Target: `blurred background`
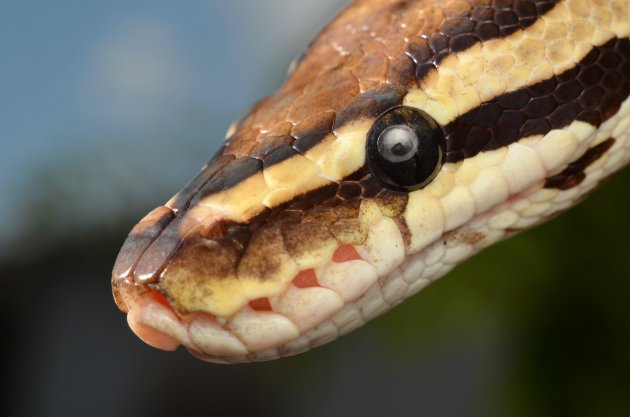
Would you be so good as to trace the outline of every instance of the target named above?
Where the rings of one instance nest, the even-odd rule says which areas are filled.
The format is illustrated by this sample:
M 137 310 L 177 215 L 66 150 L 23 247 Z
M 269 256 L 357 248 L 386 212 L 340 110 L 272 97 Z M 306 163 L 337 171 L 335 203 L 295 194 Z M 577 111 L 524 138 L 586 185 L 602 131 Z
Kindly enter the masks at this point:
M 630 170 L 623 171 L 577 208 L 546 225 L 487 250 L 385 316 L 334 343 L 299 356 L 267 363 L 226 367 L 202 363 L 184 351 L 165 353 L 145 346 L 128 329 L 124 315 L 115 308 L 110 291 L 110 271 L 119 248 L 131 227 L 147 212 L 165 201 L 192 177 L 218 147 L 230 122 L 246 111 L 250 104 L 279 88 L 291 60 L 346 2 L 338 0 L 141 1 L 38 0 L 0 3 L 0 196 L 0 297 L 3 367 L 0 412 L 3 416 L 279 416 L 412 415 L 435 416 L 630 416 L 630 219 Z

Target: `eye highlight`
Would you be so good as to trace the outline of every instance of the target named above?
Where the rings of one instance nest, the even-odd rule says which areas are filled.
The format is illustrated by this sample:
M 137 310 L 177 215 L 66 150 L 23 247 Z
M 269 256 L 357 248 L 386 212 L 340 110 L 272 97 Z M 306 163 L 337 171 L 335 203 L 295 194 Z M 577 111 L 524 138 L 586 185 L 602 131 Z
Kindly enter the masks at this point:
M 420 189 L 429 184 L 439 171 L 442 165 L 444 140 L 444 136 L 438 124 L 428 115 L 420 110 L 410 107 L 401 106 L 389 110 L 379 117 L 368 133 L 367 150 L 368 166 L 373 175 L 387 188 L 399 191 L 411 191 Z
M 388 161 L 394 163 L 399 162 L 403 162 L 413 157 L 418 150 L 418 141 L 416 136 L 412 129 L 404 125 L 395 125 L 384 130 L 377 143 L 379 154 Z

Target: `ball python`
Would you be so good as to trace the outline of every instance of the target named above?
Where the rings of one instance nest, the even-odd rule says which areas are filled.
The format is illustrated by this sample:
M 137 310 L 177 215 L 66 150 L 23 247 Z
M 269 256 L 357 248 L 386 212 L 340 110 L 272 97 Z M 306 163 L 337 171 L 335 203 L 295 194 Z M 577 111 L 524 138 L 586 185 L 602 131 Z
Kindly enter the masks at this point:
M 336 339 L 399 304 L 483 248 L 547 220 L 577 203 L 630 159 L 630 5 L 627 0 L 356 0 L 330 22 L 289 69 L 288 79 L 275 95 L 257 102 L 247 114 L 229 128 L 223 146 L 191 182 L 165 204 L 152 211 L 132 229 L 119 254 L 111 276 L 114 299 L 135 335 L 153 347 L 173 351 L 181 344 L 200 359 L 218 363 L 263 361 L 296 354 Z

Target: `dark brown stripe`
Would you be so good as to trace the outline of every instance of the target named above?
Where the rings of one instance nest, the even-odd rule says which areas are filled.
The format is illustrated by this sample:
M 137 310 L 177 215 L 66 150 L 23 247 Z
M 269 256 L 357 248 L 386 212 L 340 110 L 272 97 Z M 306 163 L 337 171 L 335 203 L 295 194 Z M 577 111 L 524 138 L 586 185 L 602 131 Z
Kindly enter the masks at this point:
M 133 272 L 135 266 L 142 256 L 151 245 L 160 235 L 167 226 L 172 222 L 175 217 L 172 211 L 167 207 L 162 206 L 155 209 L 138 224 L 133 229 L 125 241 L 115 263 L 112 273 L 113 280 L 122 280 L 128 278 Z
M 231 155 L 222 155 L 222 150 L 220 150 L 206 165 L 196 177 L 185 186 L 181 191 L 176 194 L 170 207 L 176 215 L 178 215 L 189 207 L 192 199 L 209 181 L 223 169 L 235 161 L 235 157 Z
M 213 176 L 198 192 L 191 201 L 192 206 L 209 195 L 224 191 L 235 186 L 246 179 L 263 170 L 263 165 L 262 161 L 258 159 L 250 157 L 241 157 L 226 165 Z
M 586 176 L 585 172 L 586 168 L 602 157 L 615 143 L 615 139 L 611 138 L 590 149 L 580 158 L 576 161 L 572 163 L 563 171 L 561 173 L 547 179 L 545 183 L 545 188 L 551 188 L 565 190 L 572 188 L 582 183 Z
M 283 135 L 279 136 L 272 136 L 268 137 L 263 141 L 259 142 L 252 150 L 250 156 L 256 159 L 265 160 L 266 158 L 277 150 L 286 146 L 291 147 L 295 140 L 292 136 L 288 135 Z
M 293 147 L 288 145 L 285 145 L 278 148 L 268 155 L 263 161 L 263 169 L 266 169 L 278 163 L 288 159 L 299 154 Z
M 397 85 L 385 83 L 377 86 L 357 96 L 347 105 L 335 113 L 332 113 L 331 123 L 311 126 L 307 129 L 293 129 L 291 135 L 296 139 L 293 143 L 293 148 L 299 153 L 304 154 L 317 145 L 328 135 L 355 121 L 367 118 L 375 118 L 390 108 L 400 105 L 408 91 L 407 88 Z M 277 163 L 282 162 L 282 159 L 277 158 L 273 163 Z M 265 168 L 271 165 L 266 161 Z
M 468 112 L 443 128 L 446 136 L 446 162 L 455 162 L 474 156 L 480 152 L 496 149 L 508 145 L 528 136 L 545 134 L 552 130 L 565 127 L 576 120 L 587 122 L 598 127 L 617 112 L 623 102 L 630 94 L 630 39 L 614 39 L 599 47 L 595 47 L 583 60 L 570 70 L 534 85 L 500 96 Z
M 329 131 L 320 132 L 308 135 L 294 141 L 293 144 L 293 148 L 298 152 L 304 155 L 312 148 L 316 146 L 327 136 L 332 132 Z
M 323 134 L 324 136 L 332 132 L 336 116 L 336 112 L 331 111 L 327 111 L 320 114 L 314 114 L 309 118 L 294 126 L 290 131 L 290 135 L 293 139 L 293 146 L 302 141 L 311 137 Z
M 176 218 L 172 221 L 161 231 L 159 235 L 146 249 L 138 261 L 133 271 L 133 275 L 134 281 L 138 284 L 148 284 L 156 282 L 157 278 L 160 274 L 163 268 L 165 263 L 180 246 L 182 243 L 182 234 L 183 236 L 182 226 L 184 215 Z
M 418 83 L 447 56 L 464 50 L 479 42 L 502 37 L 506 37 L 520 29 L 525 29 L 550 10 L 560 0 L 495 0 L 491 1 L 476 1 L 468 14 L 448 16 L 435 33 L 424 34 L 417 42 L 411 41 L 407 54 L 416 62 L 416 78 Z
M 337 112 L 333 130 L 337 130 L 355 121 L 363 119 L 374 119 L 386 111 L 401 104 L 408 90 L 406 88 L 396 85 L 382 84 L 357 96 L 353 101 L 344 108 Z
M 276 148 L 271 145 L 267 146 L 263 144 L 265 152 L 252 155 L 264 160 L 265 169 L 294 155 L 285 146 L 290 143 L 297 152 L 303 154 L 318 144 L 329 134 L 356 120 L 366 117 L 376 117 L 390 108 L 400 105 L 410 85 L 422 79 L 431 69 L 435 69 L 444 58 L 450 54 L 462 51 L 481 41 L 508 36 L 518 30 L 529 27 L 539 18 L 550 10 L 560 0 L 479 0 L 474 2 L 468 13 L 461 14 L 455 11 L 448 15 L 436 31 L 420 34 L 415 38 L 410 40 L 409 47 L 405 54 L 390 60 L 387 82 L 360 94 L 348 104 L 336 112 L 326 112 L 321 115 L 317 115 L 292 129 L 291 136 L 295 140 L 291 143 L 290 138 L 277 146 L 279 153 L 275 153 Z M 417 7 L 417 2 L 410 1 L 392 4 L 388 14 L 402 13 Z M 268 161 L 264 158 L 270 153 L 274 153 L 273 160 Z M 220 186 L 207 188 L 220 189 Z

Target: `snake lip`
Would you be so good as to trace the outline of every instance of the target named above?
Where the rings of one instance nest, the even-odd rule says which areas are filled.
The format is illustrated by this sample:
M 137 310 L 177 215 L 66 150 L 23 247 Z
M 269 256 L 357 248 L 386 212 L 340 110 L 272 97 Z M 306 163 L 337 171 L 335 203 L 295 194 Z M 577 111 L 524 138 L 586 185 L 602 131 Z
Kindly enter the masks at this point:
M 290 283 L 283 293 L 277 296 L 254 299 L 230 317 L 221 318 L 204 312 L 179 313 L 161 292 L 127 279 L 114 280 L 114 297 L 122 311 L 126 311 L 129 327 L 140 339 L 151 346 L 168 351 L 175 350 L 181 343 L 196 356 L 211 362 L 236 362 L 261 360 L 267 356 L 285 356 L 300 353 L 308 348 L 290 345 L 294 340 L 302 339 L 344 307 L 346 302 L 361 298 L 377 281 L 376 269 L 367 261 L 365 251 L 352 245 L 341 245 L 333 255 L 328 266 L 300 271 Z M 314 340 L 311 347 L 321 343 Z

